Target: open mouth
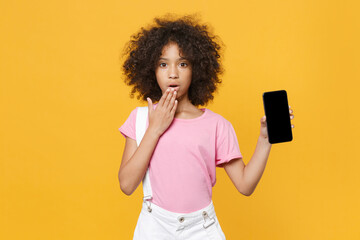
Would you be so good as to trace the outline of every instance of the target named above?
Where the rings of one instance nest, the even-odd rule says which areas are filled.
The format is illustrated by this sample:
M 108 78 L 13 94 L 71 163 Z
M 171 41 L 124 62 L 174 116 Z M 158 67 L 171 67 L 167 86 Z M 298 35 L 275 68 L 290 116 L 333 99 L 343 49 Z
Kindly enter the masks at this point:
M 179 89 L 179 85 L 174 84 L 170 84 L 172 85 L 167 86 L 175 90 L 176 91 L 180 90 Z

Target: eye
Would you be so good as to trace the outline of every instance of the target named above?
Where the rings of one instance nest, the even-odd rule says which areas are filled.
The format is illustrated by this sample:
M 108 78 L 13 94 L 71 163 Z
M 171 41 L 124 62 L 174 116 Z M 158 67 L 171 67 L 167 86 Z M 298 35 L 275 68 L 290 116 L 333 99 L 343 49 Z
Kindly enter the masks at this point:
M 183 67 L 185 67 L 189 65 L 185 62 L 182 62 L 181 65 Z
M 163 64 L 167 65 L 165 64 L 167 63 L 160 63 L 160 67 L 165 67 Z

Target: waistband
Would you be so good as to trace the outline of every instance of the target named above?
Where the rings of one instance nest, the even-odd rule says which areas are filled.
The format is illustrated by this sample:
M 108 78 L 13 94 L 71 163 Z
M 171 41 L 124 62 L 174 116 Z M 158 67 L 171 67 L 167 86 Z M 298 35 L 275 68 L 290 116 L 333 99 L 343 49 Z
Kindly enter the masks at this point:
M 193 212 L 187 213 L 178 213 L 169 211 L 151 202 L 151 212 L 148 211 L 148 203 L 143 202 L 142 208 L 141 212 L 148 214 L 152 214 L 156 218 L 161 220 L 178 228 L 178 230 L 194 225 L 198 223 L 203 223 L 205 228 L 211 225 L 215 222 L 216 215 L 212 199 L 209 205 L 201 209 Z

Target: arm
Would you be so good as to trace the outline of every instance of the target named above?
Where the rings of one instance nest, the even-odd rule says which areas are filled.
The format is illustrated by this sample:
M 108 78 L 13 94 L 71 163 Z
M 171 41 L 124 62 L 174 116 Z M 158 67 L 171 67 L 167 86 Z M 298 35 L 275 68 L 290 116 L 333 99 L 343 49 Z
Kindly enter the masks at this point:
M 119 181 L 121 190 L 127 195 L 131 195 L 135 190 L 138 186 L 142 180 L 147 170 L 151 156 L 156 146 L 160 136 L 151 130 L 147 129 L 144 135 L 143 139 L 138 148 L 135 140 L 128 137 L 127 136 L 121 164 L 118 174 Z
M 121 164 L 118 174 L 119 181 L 121 190 L 127 195 L 131 195 L 141 182 L 147 170 L 151 157 L 160 137 L 170 125 L 173 120 L 177 105 L 177 101 L 175 100 L 176 92 L 171 91 L 166 91 L 160 100 L 155 110 L 153 108 L 151 99 L 148 99 L 149 117 L 149 125 L 138 148 L 135 140 L 128 137 L 127 136 Z
M 261 178 L 264 171 L 271 148 L 271 144 L 265 139 L 259 137 L 255 151 L 249 163 L 245 166 L 241 158 L 234 159 L 220 166 L 225 168 L 227 174 L 239 192 L 246 196 L 250 196 L 252 194 Z
M 261 118 L 261 124 L 260 135 L 257 142 L 256 148 L 252 157 L 246 167 L 241 158 L 230 160 L 232 161 L 227 162 L 220 166 L 224 167 L 229 177 L 239 192 L 246 196 L 250 196 L 254 191 L 257 185 L 260 180 L 265 169 L 272 145 L 271 145 L 268 140 L 266 118 L 265 116 Z M 290 110 L 289 111 L 291 120 L 295 117 L 289 105 Z M 291 127 L 295 127 L 292 124 Z

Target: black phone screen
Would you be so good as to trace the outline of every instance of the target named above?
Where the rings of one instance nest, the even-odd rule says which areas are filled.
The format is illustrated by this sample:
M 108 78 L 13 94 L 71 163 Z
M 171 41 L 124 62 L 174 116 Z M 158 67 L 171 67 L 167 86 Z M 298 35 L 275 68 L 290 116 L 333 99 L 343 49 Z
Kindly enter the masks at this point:
M 263 101 L 266 119 L 269 141 L 271 144 L 291 141 L 293 139 L 290 118 L 288 101 L 287 96 L 287 92 L 284 90 L 278 90 L 280 91 L 264 92 L 263 95 Z

